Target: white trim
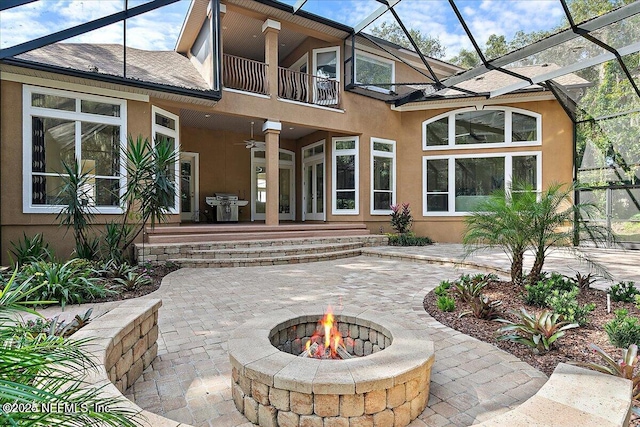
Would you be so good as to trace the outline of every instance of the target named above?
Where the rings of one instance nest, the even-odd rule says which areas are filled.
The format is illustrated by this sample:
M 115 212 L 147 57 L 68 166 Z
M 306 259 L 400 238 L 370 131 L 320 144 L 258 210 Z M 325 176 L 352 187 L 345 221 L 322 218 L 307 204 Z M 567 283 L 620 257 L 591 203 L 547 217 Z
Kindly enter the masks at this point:
M 344 113 L 346 112 L 342 109 L 333 108 L 319 105 L 315 104 L 306 103 L 298 101 L 291 100 L 280 98 L 277 99 L 282 102 L 294 104 L 296 105 L 310 107 L 324 110 L 339 113 Z
M 513 107 L 499 106 L 485 106 L 481 108 L 474 106 L 449 111 L 430 118 L 422 122 L 421 126 L 422 132 L 422 151 L 459 150 L 512 147 L 537 146 L 542 145 L 542 115 L 536 112 Z M 503 111 L 505 120 L 504 137 L 504 142 L 496 143 L 460 144 L 456 144 L 455 116 L 459 114 L 472 111 Z M 523 115 L 536 118 L 536 141 L 512 141 L 512 116 L 514 112 Z M 448 144 L 427 146 L 427 125 L 448 117 Z
M 479 109 L 489 105 L 498 105 L 508 103 L 515 103 L 541 101 L 555 100 L 556 99 L 551 92 L 537 92 L 537 95 L 517 94 L 508 94 L 497 98 L 487 99 L 484 97 L 469 97 L 455 98 L 440 100 L 417 102 L 396 107 L 393 105 L 390 106 L 391 110 L 400 112 L 413 111 L 425 111 L 449 108 L 459 108 L 462 103 L 467 106 L 472 105 Z
M 317 75 L 317 56 L 319 53 L 334 52 L 336 53 L 336 76 L 335 80 L 339 82 L 341 81 L 341 67 L 340 69 L 341 59 L 340 52 L 341 50 L 339 46 L 333 46 L 331 47 L 313 49 L 312 53 L 313 55 L 313 61 L 312 68 L 310 73 L 311 75 L 321 77 Z
M 149 102 L 149 95 L 114 90 L 83 85 L 74 83 L 64 82 L 7 72 L 0 70 L 0 80 L 3 80 L 43 87 L 43 89 L 56 89 L 76 92 L 80 95 L 90 94 L 99 96 L 114 97 L 122 99 L 144 102 Z
M 108 98 L 101 96 L 28 85 L 24 84 L 23 88 L 22 143 L 23 156 L 22 173 L 22 197 L 23 213 L 58 213 L 65 207 L 61 205 L 32 205 L 32 198 L 33 193 L 32 184 L 32 116 L 38 116 L 46 118 L 59 118 L 75 122 L 75 136 L 74 141 L 75 155 L 78 161 L 82 162 L 81 137 L 81 121 L 118 126 L 120 131 L 120 165 L 119 176 L 113 176 L 103 177 L 95 174 L 93 178 L 106 178 L 120 181 L 119 191 L 120 197 L 125 193 L 126 177 L 125 156 L 127 132 L 127 101 L 123 99 Z M 75 99 L 75 112 L 36 107 L 32 107 L 32 93 L 67 97 Z M 101 102 L 120 106 L 120 117 L 114 117 L 80 112 L 82 100 Z M 92 211 L 97 214 L 121 214 L 123 211 L 121 206 L 92 206 Z M 60 174 L 43 172 L 35 175 L 56 176 Z
M 235 93 L 243 95 L 251 96 L 264 99 L 271 99 L 271 95 L 267 95 L 244 91 L 225 87 L 223 90 L 228 92 Z
M 374 163 L 375 157 L 383 157 L 392 159 L 391 189 L 392 197 L 391 204 L 396 205 L 396 196 L 397 192 L 396 181 L 396 141 L 392 140 L 372 137 L 370 139 L 370 215 L 389 215 L 392 213 L 391 209 L 380 209 L 376 210 L 374 206 L 375 181 L 374 180 Z M 392 147 L 392 152 L 379 151 L 374 149 L 374 143 L 381 143 L 393 146 Z M 377 190 L 381 192 L 386 190 Z
M 264 165 L 266 168 L 266 151 L 265 147 L 253 147 L 251 150 L 251 176 L 250 180 L 251 190 L 251 199 L 250 203 L 251 215 L 251 221 L 266 219 L 266 213 L 257 213 L 255 204 L 256 200 L 256 177 L 255 172 L 256 166 Z M 292 155 L 292 160 L 282 160 L 278 159 L 278 168 L 286 168 L 291 170 L 290 199 L 290 213 L 286 214 L 279 213 L 279 220 L 290 220 L 295 221 L 296 217 L 296 207 L 295 178 L 296 174 L 295 163 L 295 152 L 281 148 L 280 147 L 277 154 L 284 153 Z M 257 152 L 265 152 L 265 158 L 258 158 L 253 155 Z
M 336 137 L 332 138 L 332 215 L 359 215 L 359 136 L 352 136 L 350 137 Z M 336 187 L 337 177 L 336 159 L 338 155 L 336 148 L 336 143 L 340 141 L 355 141 L 355 145 L 354 149 L 346 149 L 340 150 L 340 155 L 353 155 L 354 157 L 355 201 L 355 205 L 354 209 L 342 209 L 338 210 L 336 207 L 337 197 L 337 191 Z M 349 192 L 354 190 L 345 190 Z
M 357 63 L 358 55 L 366 59 L 371 59 L 382 63 L 386 63 L 391 65 L 391 79 L 390 83 L 395 83 L 395 61 L 379 56 L 357 49 L 355 51 L 355 55 L 353 63 L 354 69 L 354 76 L 356 84 L 362 84 L 362 82 L 357 81 Z M 375 86 L 374 84 L 366 86 L 361 86 L 367 89 L 387 94 L 395 90 L 395 86 L 389 86 L 388 88 Z
M 303 55 L 295 62 L 290 66 L 288 67 L 289 69 L 297 72 L 301 72 L 300 69 L 302 64 L 306 64 L 306 71 L 305 73 L 309 74 L 309 56 L 308 52 Z
M 262 31 L 263 33 L 268 29 L 273 29 L 277 31 L 281 31 L 281 23 L 275 20 L 271 19 L 266 19 L 263 23 L 262 27 Z
M 199 188 L 199 152 L 180 152 L 180 161 L 182 161 L 183 157 L 192 158 L 194 167 L 192 170 L 192 176 L 194 183 L 194 195 L 193 212 L 192 212 L 195 216 L 194 221 L 199 223 L 199 203 L 200 199 Z M 182 217 L 183 213 L 180 208 L 181 221 L 185 221 Z
M 456 154 L 427 156 L 423 156 L 422 161 L 422 188 L 423 210 L 422 215 L 426 217 L 444 217 L 467 216 L 470 212 L 459 212 L 455 211 L 455 160 L 467 158 L 496 158 L 500 157 L 505 159 L 504 179 L 505 187 L 507 191 L 511 184 L 513 171 L 512 166 L 513 157 L 536 156 L 536 191 L 539 193 L 542 189 L 542 151 L 515 151 L 513 152 L 483 153 L 469 154 Z M 427 160 L 448 160 L 448 211 L 427 211 Z M 444 193 L 432 193 L 435 194 L 446 194 Z
M 283 123 L 274 121 L 266 120 L 267 121 L 263 122 L 262 128 L 262 132 L 265 132 L 269 130 L 274 131 L 278 131 L 278 132 L 282 130 L 282 124 Z
M 180 129 L 179 116 L 154 105 L 152 105 L 151 117 L 152 123 L 152 144 L 155 144 L 156 136 L 156 132 L 166 136 L 174 138 L 174 148 L 179 154 L 180 150 L 180 137 L 179 139 Z M 180 175 L 179 164 L 180 160 L 178 155 L 178 159 L 174 162 L 175 192 L 175 196 L 174 207 L 167 210 L 171 214 L 180 214 Z M 155 119 L 157 114 L 167 117 L 175 121 L 175 129 L 171 129 L 157 124 Z
M 307 167 L 317 164 L 321 162 L 323 171 L 323 210 L 321 219 L 313 218 L 309 218 L 309 220 L 319 220 L 326 221 L 327 182 L 326 175 L 326 141 L 324 138 L 323 140 L 301 147 L 302 173 L 302 186 L 301 217 L 302 221 L 307 221 L 306 212 L 306 205 L 305 201 L 306 189 L 306 176 L 305 172 Z M 316 147 L 317 146 L 323 146 L 323 152 L 306 158 L 304 156 L 304 152 L 309 149 Z M 316 201 L 316 213 L 312 215 L 317 215 L 317 198 Z

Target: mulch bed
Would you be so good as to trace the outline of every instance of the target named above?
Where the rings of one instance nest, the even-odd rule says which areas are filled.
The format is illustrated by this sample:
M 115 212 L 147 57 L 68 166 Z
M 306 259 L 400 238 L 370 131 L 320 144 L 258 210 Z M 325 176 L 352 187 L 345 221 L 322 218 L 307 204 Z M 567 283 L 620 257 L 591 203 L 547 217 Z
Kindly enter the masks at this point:
M 525 345 L 508 341 L 496 341 L 496 330 L 504 324 L 499 322 L 482 320 L 470 315 L 459 318 L 460 313 L 470 309 L 469 305 L 456 300 L 456 309 L 452 312 L 441 312 L 436 305 L 437 298 L 433 290 L 426 295 L 423 301 L 424 308 L 433 317 L 441 323 L 465 334 L 499 347 L 546 374 L 550 376 L 559 362 L 593 362 L 604 364 L 600 357 L 588 348 L 589 343 L 596 344 L 614 358 L 620 357 L 621 350 L 610 344 L 603 325 L 615 317 L 614 311 L 620 308 L 628 309 L 630 315 L 639 316 L 640 312 L 633 303 L 611 302 L 611 313 L 607 313 L 606 292 L 594 289 L 582 289 L 577 298 L 581 306 L 591 302 L 596 303 L 596 309 L 591 313 L 589 325 L 568 330 L 565 335 L 557 341 L 550 351 L 544 354 L 535 354 Z M 518 319 L 509 311 L 519 311 L 522 306 L 530 313 L 542 311 L 540 308 L 526 305 L 522 297 L 524 287 L 515 286 L 510 282 L 493 281 L 483 289 L 483 294 L 491 299 L 502 301 L 503 318 L 514 321 Z M 631 426 L 640 426 L 640 418 L 632 414 Z M 634 400 L 634 406 L 640 407 L 640 402 Z
M 159 264 L 161 265 L 143 266 L 139 266 L 140 271 L 148 275 L 151 279 L 151 283 L 144 286 L 140 286 L 133 290 L 129 291 L 124 291 L 102 298 L 89 301 L 90 303 L 99 302 L 117 301 L 140 297 L 151 293 L 157 290 L 160 286 L 163 278 L 170 273 L 179 269 L 179 267 L 174 264 Z
M 594 301 L 596 307 L 590 317 L 590 323 L 586 326 L 568 330 L 565 335 L 556 342 L 555 348 L 544 354 L 535 354 L 525 345 L 508 341 L 497 341 L 495 335 L 498 328 L 504 324 L 499 322 L 482 320 L 470 315 L 459 318 L 459 313 L 469 309 L 469 305 L 456 301 L 456 310 L 452 312 L 442 312 L 436 306 L 437 296 L 431 291 L 425 297 L 423 302 L 425 310 L 439 322 L 461 332 L 492 344 L 510 353 L 550 376 L 559 362 L 593 362 L 602 363 L 601 359 L 588 348 L 589 343 L 594 343 L 611 355 L 618 358 L 620 350 L 611 345 L 602 325 L 614 318 L 614 310 L 621 308 L 627 309 L 630 315 L 639 316 L 640 312 L 633 303 L 611 302 L 611 313 L 607 313 L 606 292 L 594 289 L 583 289 L 578 296 L 580 306 Z M 522 306 L 530 313 L 541 311 L 541 308 L 525 305 L 522 298 L 524 287 L 515 286 L 510 282 L 494 281 L 485 287 L 483 293 L 493 300 L 502 300 L 503 318 L 513 321 L 518 320 L 510 311 L 519 311 Z

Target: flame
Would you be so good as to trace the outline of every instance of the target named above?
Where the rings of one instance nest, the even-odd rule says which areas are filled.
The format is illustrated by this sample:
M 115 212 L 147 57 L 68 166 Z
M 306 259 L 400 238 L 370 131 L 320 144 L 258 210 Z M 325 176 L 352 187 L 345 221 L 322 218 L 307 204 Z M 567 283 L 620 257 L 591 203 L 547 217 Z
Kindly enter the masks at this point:
M 321 327 L 319 329 L 323 332 L 322 336 L 317 330 L 306 344 L 305 346 L 309 356 L 317 358 L 329 358 L 336 359 L 340 358 L 337 353 L 339 347 L 345 347 L 343 338 L 338 329 L 333 312 L 332 307 L 329 305 L 323 317 L 318 322 Z M 315 352 L 311 349 L 313 344 L 317 344 Z

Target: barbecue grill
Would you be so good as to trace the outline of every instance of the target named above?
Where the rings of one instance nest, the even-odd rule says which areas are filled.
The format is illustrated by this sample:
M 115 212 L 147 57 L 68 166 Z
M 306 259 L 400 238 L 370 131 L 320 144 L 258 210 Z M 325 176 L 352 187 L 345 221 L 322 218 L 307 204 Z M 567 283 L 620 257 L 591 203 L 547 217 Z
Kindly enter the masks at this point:
M 249 201 L 239 199 L 237 195 L 229 193 L 215 193 L 213 197 L 206 197 L 205 200 L 208 205 L 216 208 L 216 222 L 238 222 L 238 208 L 247 205 Z

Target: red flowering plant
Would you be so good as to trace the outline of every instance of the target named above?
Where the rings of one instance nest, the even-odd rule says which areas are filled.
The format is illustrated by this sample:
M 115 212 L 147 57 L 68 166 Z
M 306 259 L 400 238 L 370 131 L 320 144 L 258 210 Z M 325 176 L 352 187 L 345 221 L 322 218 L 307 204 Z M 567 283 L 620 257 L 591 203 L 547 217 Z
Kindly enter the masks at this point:
M 638 348 L 636 344 L 632 344 L 626 349 L 621 349 L 621 359 L 616 359 L 608 354 L 595 344 L 588 345 L 592 351 L 600 356 L 605 363 L 604 365 L 593 363 L 574 363 L 585 367 L 604 373 L 624 378 L 632 381 L 633 385 L 633 396 L 635 400 L 640 399 L 640 374 L 637 369 L 640 361 L 640 356 L 638 356 Z M 635 410 L 633 412 L 640 412 Z
M 411 228 L 413 221 L 409 203 L 402 203 L 402 205 L 399 204 L 395 205 L 391 205 L 391 225 L 397 233 L 401 234 L 405 234 L 409 232 Z

